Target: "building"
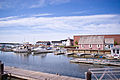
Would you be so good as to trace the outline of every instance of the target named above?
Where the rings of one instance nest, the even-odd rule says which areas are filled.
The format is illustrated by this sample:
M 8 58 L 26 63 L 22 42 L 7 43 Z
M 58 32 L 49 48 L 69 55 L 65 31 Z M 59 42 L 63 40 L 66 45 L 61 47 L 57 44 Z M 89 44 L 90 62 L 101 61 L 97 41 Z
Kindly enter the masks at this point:
M 51 41 L 52 46 L 72 46 L 73 44 L 73 39 L 67 38 L 69 39 L 66 39 L 58 41 Z
M 69 36 L 66 42 L 66 46 L 72 46 L 73 44 L 73 39 L 70 39 Z
M 113 38 L 116 43 L 117 41 L 117 44 L 120 44 L 120 34 L 115 34 L 117 35 L 112 34 L 114 35 L 75 35 L 74 37 L 74 45 L 78 45 L 75 43 L 76 41 L 78 44 L 80 37 L 87 36 L 104 36 L 104 38 Z
M 84 50 L 103 50 L 104 48 L 104 36 L 83 36 L 81 37 L 80 38 L 78 44 L 79 45 L 79 49 Z
M 111 50 L 111 49 L 114 45 L 114 38 L 105 38 L 105 45 L 104 43 L 105 47 L 105 50 Z
M 112 47 L 114 47 L 114 38 L 104 38 L 104 36 L 81 36 L 78 43 L 79 47 L 79 49 L 90 50 L 111 50 Z
M 52 46 L 62 46 L 62 41 L 51 41 Z
M 70 39 L 68 36 L 68 39 L 62 40 L 61 39 L 63 46 L 72 46 L 73 44 L 73 39 Z
M 49 46 L 50 45 L 50 41 L 39 41 L 35 43 L 37 44 L 35 45 L 45 46 Z
M 111 53 L 112 57 L 116 58 L 120 58 L 120 45 L 116 45 L 118 46 L 114 46 L 111 50 Z

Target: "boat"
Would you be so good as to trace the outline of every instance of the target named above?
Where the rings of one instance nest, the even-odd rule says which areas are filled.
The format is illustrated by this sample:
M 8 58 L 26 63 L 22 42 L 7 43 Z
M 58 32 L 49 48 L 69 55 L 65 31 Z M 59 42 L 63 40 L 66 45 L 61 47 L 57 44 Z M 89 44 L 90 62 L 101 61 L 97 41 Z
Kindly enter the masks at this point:
M 12 48 L 13 52 L 18 53 L 30 53 L 31 51 L 31 49 L 27 46 L 19 46 L 17 47 L 13 49 Z
M 37 53 L 52 53 L 54 51 L 52 50 L 48 50 L 44 47 L 40 47 L 42 46 L 32 49 L 32 52 L 36 54 Z
M 65 54 L 69 56 L 70 55 L 74 55 L 76 53 L 67 53 Z
M 61 49 L 57 50 L 53 53 L 56 55 L 59 55 L 64 54 L 68 51 L 65 49 Z

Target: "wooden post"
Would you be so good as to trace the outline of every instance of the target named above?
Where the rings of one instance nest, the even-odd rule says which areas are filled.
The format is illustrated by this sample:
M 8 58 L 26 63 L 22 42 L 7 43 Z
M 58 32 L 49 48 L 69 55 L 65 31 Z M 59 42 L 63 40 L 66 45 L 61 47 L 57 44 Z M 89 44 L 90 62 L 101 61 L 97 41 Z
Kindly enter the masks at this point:
M 4 64 L 2 63 L 0 63 L 0 74 L 3 74 L 4 72 Z
M 0 60 L 0 80 L 3 80 L 4 69 L 4 65 Z
M 86 74 L 86 80 L 91 80 L 91 72 L 89 70 Z

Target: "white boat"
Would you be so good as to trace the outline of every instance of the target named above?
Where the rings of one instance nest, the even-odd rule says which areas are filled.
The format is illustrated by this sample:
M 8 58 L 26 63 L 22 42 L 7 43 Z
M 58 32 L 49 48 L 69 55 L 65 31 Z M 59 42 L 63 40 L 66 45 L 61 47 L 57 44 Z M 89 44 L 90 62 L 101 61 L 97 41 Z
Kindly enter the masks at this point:
M 66 55 L 74 55 L 74 53 L 66 53 Z
M 31 52 L 31 49 L 27 48 L 29 47 L 20 46 L 18 47 L 17 47 L 13 49 L 12 48 L 13 52 L 18 53 L 27 53 Z
M 42 47 L 38 47 L 31 50 L 35 53 L 52 53 L 54 51 L 52 50 L 47 50 L 46 48 Z
M 57 55 L 63 54 L 67 53 L 67 50 L 65 49 L 60 49 L 56 50 L 54 54 Z

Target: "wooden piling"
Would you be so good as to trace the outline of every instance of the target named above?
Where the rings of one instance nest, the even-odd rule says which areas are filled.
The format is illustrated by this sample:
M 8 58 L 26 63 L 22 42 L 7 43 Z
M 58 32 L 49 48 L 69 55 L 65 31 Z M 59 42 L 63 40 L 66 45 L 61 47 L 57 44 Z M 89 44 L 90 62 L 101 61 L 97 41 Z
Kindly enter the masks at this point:
M 89 70 L 86 74 L 86 80 L 91 80 L 91 72 Z
M 4 69 L 4 65 L 0 60 L 0 80 L 3 80 Z
M 2 63 L 0 63 L 0 74 L 4 74 L 4 64 Z

